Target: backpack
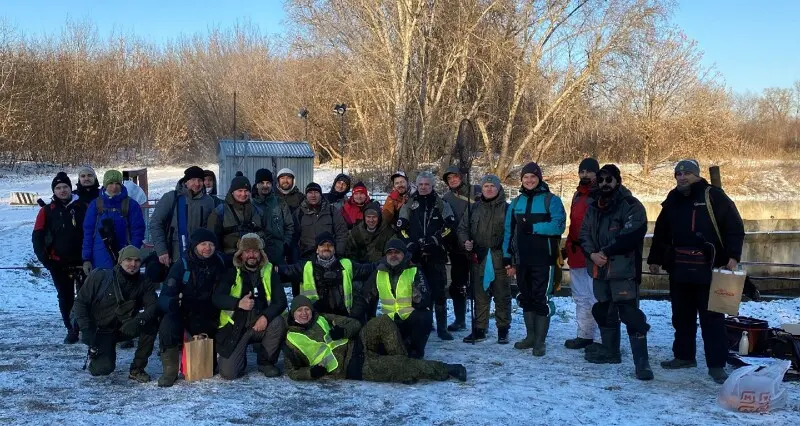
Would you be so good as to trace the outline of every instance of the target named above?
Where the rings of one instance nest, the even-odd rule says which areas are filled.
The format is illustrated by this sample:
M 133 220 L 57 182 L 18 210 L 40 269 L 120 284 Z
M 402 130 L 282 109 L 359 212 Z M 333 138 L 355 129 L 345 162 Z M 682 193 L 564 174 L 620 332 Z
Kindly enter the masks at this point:
M 122 201 L 119 209 L 115 208 L 109 209 L 107 210 L 114 212 L 118 211 L 125 222 L 125 227 L 127 235 L 127 240 L 130 244 L 131 240 L 130 229 L 128 221 L 128 216 L 130 205 L 130 197 L 125 197 Z M 101 218 L 106 209 L 104 205 L 104 200 L 102 196 L 99 196 L 96 200 L 96 225 L 95 230 L 98 230 L 102 220 Z

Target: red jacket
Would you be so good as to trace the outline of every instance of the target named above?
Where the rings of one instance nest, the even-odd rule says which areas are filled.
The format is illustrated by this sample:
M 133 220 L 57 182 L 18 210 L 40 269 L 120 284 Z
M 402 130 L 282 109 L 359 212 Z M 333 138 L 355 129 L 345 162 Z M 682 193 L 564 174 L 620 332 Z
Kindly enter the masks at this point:
M 570 214 L 570 224 L 566 244 L 567 260 L 570 268 L 586 268 L 586 259 L 581 247 L 579 240 L 580 232 L 583 221 L 590 204 L 592 200 L 589 196 L 590 186 L 579 186 L 572 200 Z
M 367 193 L 367 200 L 364 204 L 360 205 L 355 203 L 352 196 L 345 201 L 342 207 L 341 212 L 344 219 L 347 225 L 350 230 L 356 223 L 363 220 L 363 212 L 368 203 L 371 201 Z

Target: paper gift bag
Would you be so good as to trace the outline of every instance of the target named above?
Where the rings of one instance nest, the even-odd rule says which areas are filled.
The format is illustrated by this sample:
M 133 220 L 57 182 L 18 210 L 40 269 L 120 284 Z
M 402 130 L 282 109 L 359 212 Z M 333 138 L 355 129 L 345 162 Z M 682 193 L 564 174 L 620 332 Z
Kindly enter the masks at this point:
M 742 271 L 733 271 L 722 269 L 714 269 L 712 272 L 712 278 L 709 296 L 708 310 L 731 315 L 738 315 L 746 274 Z
M 186 381 L 191 382 L 213 377 L 213 368 L 214 350 L 213 339 L 208 338 L 206 334 L 192 336 L 192 339 L 184 343 L 184 358 L 183 373 Z

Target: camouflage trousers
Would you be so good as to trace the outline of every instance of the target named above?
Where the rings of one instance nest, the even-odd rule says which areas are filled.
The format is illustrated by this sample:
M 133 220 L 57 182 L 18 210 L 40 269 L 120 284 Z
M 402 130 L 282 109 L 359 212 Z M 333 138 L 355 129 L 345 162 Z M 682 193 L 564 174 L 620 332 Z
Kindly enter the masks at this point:
M 371 320 L 362 328 L 360 338 L 363 343 L 365 359 L 362 368 L 362 379 L 367 381 L 408 383 L 420 380 L 431 380 L 444 381 L 449 377 L 446 365 L 438 361 L 422 360 L 409 358 L 399 330 L 391 318 L 385 315 L 381 315 Z

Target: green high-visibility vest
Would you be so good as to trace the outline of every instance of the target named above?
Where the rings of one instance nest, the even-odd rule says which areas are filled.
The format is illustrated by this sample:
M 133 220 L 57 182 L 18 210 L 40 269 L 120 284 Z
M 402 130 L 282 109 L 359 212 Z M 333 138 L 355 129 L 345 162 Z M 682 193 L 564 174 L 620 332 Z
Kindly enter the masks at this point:
M 382 312 L 394 319 L 398 314 L 403 321 L 412 313 L 413 309 L 412 304 L 413 284 L 417 271 L 416 267 L 404 269 L 397 282 L 395 293 L 392 292 L 391 287 L 389 273 L 381 270 L 377 271 L 376 283 L 382 307 Z
M 271 301 L 271 279 L 273 267 L 271 263 L 267 263 L 261 271 L 262 279 L 262 284 L 265 294 L 268 305 Z M 229 295 L 237 299 L 241 298 L 242 286 L 241 270 L 237 268 L 236 278 L 233 286 L 232 286 Z M 233 311 L 228 311 L 224 310 L 220 312 L 218 328 L 221 328 L 228 324 L 233 324 Z
M 318 315 L 317 324 L 324 332 L 323 342 L 319 342 L 301 333 L 295 332 L 289 332 L 287 335 L 287 341 L 304 355 L 307 359 L 311 367 L 318 365 L 323 365 L 329 374 L 338 368 L 339 364 L 333 353 L 333 349 L 348 343 L 348 339 L 333 340 L 330 336 L 330 325 L 322 315 Z
M 308 297 L 311 302 L 316 302 L 319 298 L 316 287 L 313 271 L 313 265 L 311 261 L 307 261 L 304 266 L 303 273 L 303 279 L 300 290 L 300 294 Z M 353 273 L 353 269 L 352 262 L 348 259 L 340 259 L 339 261 L 343 268 L 343 285 L 346 311 L 350 312 L 352 307 L 353 297 L 352 293 Z

